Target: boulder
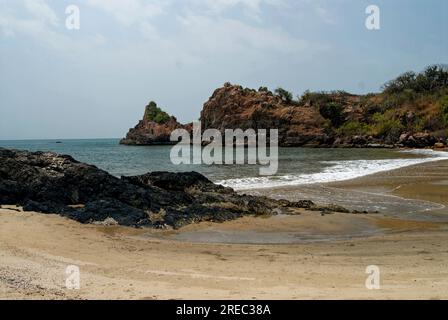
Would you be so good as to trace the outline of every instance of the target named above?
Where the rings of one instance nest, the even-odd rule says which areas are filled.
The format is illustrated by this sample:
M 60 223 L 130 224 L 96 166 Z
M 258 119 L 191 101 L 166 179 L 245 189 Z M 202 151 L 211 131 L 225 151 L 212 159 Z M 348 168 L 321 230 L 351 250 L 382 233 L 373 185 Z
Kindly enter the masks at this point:
M 197 172 L 176 173 L 166 172 L 152 172 L 143 175 L 117 178 L 94 166 L 79 162 L 69 156 L 46 152 L 32 152 L 0 148 L 0 205 L 21 205 L 25 211 L 34 211 L 44 213 L 55 213 L 82 223 L 95 223 L 114 220 L 119 225 L 138 227 L 144 226 L 157 228 L 167 226 L 178 228 L 190 223 L 205 221 L 213 221 L 220 222 L 248 215 L 297 214 L 296 208 L 313 209 L 315 205 L 310 201 L 301 201 L 293 202 L 235 193 L 233 189 L 217 185 Z M 341 210 L 338 208 L 329 208 L 328 210 Z

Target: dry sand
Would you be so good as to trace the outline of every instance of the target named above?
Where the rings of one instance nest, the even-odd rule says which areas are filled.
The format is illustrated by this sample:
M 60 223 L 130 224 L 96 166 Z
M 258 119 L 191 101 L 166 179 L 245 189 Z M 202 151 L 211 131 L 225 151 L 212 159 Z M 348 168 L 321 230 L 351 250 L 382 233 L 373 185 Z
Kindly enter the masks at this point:
M 61 299 L 325 299 L 383 299 L 448 299 L 448 231 L 446 222 L 425 221 L 376 215 L 335 214 L 322 216 L 318 213 L 303 212 L 300 216 L 261 218 L 248 217 L 222 224 L 205 223 L 189 226 L 179 231 L 163 231 L 137 230 L 131 228 L 82 225 L 59 216 L 19 212 L 5 208 L 0 210 L 0 298 Z M 391 192 L 398 196 L 448 204 L 448 161 L 440 161 L 335 184 L 334 187 L 379 192 Z M 191 242 L 172 240 L 203 232 L 242 233 L 265 237 L 280 234 L 292 236 L 294 232 L 311 235 L 318 233 L 328 236 L 328 241 L 302 241 L 286 244 L 232 244 Z M 81 273 L 81 290 L 68 290 L 65 286 L 67 265 L 78 265 Z M 368 290 L 365 286 L 368 265 L 377 265 L 381 272 L 381 290 Z M 358 231 L 373 230 L 372 235 L 365 234 L 358 237 L 342 238 L 338 236 Z M 448 215 L 448 209 L 439 209 L 437 215 Z

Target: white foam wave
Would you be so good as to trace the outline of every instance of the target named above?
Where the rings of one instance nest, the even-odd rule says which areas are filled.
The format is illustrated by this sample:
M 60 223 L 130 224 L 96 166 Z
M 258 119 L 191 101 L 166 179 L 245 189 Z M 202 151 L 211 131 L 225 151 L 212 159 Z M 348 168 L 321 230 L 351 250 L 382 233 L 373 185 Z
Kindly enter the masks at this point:
M 348 180 L 368 175 L 414 165 L 429 162 L 448 159 L 448 152 L 439 151 L 435 151 L 428 149 L 422 150 L 408 150 L 399 152 L 423 155 L 426 157 L 399 159 L 365 160 L 329 161 L 324 161 L 321 163 L 330 164 L 321 172 L 308 174 L 290 175 L 262 177 L 251 177 L 222 180 L 216 183 L 231 187 L 237 190 L 242 190 L 266 188 L 301 185 L 305 184 L 322 183 Z

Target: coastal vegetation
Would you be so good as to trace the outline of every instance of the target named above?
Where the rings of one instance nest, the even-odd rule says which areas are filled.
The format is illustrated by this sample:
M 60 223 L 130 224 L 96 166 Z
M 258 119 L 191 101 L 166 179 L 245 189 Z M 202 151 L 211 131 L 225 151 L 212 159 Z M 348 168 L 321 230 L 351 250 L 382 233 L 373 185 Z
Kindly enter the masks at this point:
M 440 108 L 443 118 L 443 120 L 446 126 L 448 126 L 448 95 L 447 95 L 443 97 L 440 102 Z
M 326 129 L 340 137 L 359 135 L 373 136 L 388 141 L 397 141 L 402 133 L 430 132 L 445 139 L 448 135 L 448 69 L 441 65 L 433 65 L 418 73 L 409 71 L 386 83 L 382 88 L 382 92 L 363 95 L 353 95 L 343 91 L 317 92 L 306 91 L 298 99 L 298 105 L 318 109 L 321 115 L 331 123 L 331 127 Z
M 148 121 L 152 121 L 161 124 L 168 122 L 170 119 L 170 115 L 165 112 L 157 106 L 157 104 L 153 101 L 152 101 L 146 106 L 145 111 L 145 116 L 144 116 Z
M 200 120 L 203 130 L 212 129 L 224 130 L 240 128 L 244 130 L 252 128 L 278 129 L 279 146 L 348 147 L 394 147 L 432 147 L 436 144 L 448 145 L 448 68 L 443 65 L 431 65 L 418 73 L 408 71 L 385 83 L 381 92 L 360 95 L 352 94 L 342 90 L 314 92 L 307 90 L 295 99 L 292 92 L 280 87 L 272 91 L 263 86 L 256 90 L 227 82 L 223 87 L 216 89 L 203 107 Z M 127 137 L 121 143 L 142 145 L 153 144 L 170 144 L 170 131 L 181 127 L 191 131 L 191 124 L 182 125 L 176 121 L 169 121 L 172 117 L 160 109 L 155 102 L 150 102 L 145 111 L 144 121 L 129 131 Z
M 280 87 L 276 89 L 275 92 L 280 98 L 283 101 L 287 103 L 291 103 L 293 99 L 293 94 L 290 92 Z

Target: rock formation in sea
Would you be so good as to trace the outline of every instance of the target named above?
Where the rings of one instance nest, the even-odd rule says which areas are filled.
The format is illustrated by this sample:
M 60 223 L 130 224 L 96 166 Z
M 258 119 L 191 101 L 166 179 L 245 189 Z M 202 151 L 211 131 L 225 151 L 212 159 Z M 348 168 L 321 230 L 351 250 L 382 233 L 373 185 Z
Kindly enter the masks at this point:
M 145 108 L 144 116 L 135 127 L 130 129 L 125 138 L 120 141 L 121 144 L 130 145 L 157 145 L 174 144 L 170 140 L 171 132 L 176 129 L 183 128 L 191 132 L 191 125 L 183 125 L 179 123 L 175 117 L 169 115 L 158 107 L 155 102 L 151 101 Z
M 228 83 L 215 91 L 203 107 L 200 118 L 202 130 L 217 129 L 222 132 L 226 129 L 278 129 L 280 146 L 335 147 L 359 147 L 384 148 L 403 147 L 418 148 L 448 145 L 448 69 L 436 65 L 429 67 L 419 74 L 408 72 L 385 84 L 382 92 L 363 95 L 350 94 L 344 91 L 320 92 L 307 91 L 295 100 L 292 94 L 280 87 L 272 93 L 265 86 L 256 90 Z M 185 127 L 191 130 L 191 126 L 183 126 L 174 119 L 165 114 L 163 121 L 155 120 L 145 112 L 145 117 L 127 136 L 122 142 L 128 144 L 152 144 L 169 143 L 170 132 L 176 128 Z
M 118 178 L 94 166 L 79 162 L 67 155 L 61 155 L 49 152 L 31 152 L 0 148 L 0 205 L 21 205 L 25 211 L 34 211 L 44 213 L 55 213 L 83 223 L 115 222 L 120 225 L 139 227 L 143 226 L 159 228 L 169 226 L 176 228 L 192 223 L 203 221 L 221 222 L 249 215 L 297 214 L 297 207 L 324 212 L 350 212 L 338 206 L 318 206 L 307 200 L 292 202 L 285 200 L 276 200 L 265 197 L 239 194 L 232 189 L 215 184 L 197 172 L 174 173 L 166 172 L 153 172 L 142 175 Z

